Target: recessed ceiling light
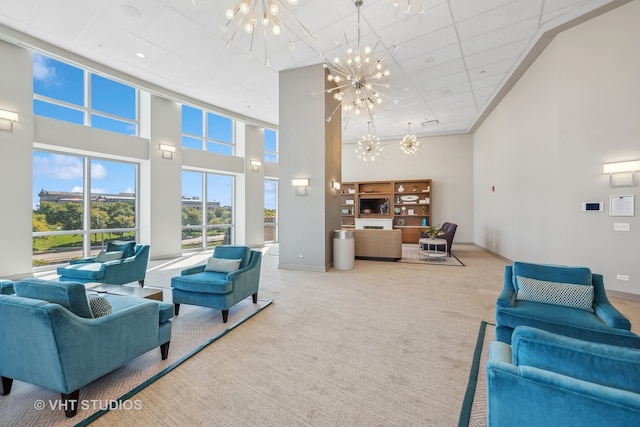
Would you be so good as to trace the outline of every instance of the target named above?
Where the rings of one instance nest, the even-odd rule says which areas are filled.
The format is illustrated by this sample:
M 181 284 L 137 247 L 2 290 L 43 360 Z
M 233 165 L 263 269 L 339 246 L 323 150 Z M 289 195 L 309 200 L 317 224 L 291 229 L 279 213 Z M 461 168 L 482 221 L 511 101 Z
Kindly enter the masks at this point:
M 125 4 L 124 3 L 121 7 L 122 12 L 127 15 L 134 18 L 140 18 L 142 15 L 141 11 L 135 7 L 131 5 Z
M 140 58 L 145 58 L 145 55 L 143 53 L 139 52 L 135 54 L 137 55 L 136 56 Z

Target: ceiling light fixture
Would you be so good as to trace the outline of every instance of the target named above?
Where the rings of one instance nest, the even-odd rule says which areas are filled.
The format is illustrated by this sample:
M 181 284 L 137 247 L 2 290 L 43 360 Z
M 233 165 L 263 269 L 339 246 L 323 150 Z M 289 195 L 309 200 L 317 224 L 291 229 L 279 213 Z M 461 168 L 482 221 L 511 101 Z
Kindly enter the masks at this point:
M 381 158 L 381 154 L 383 150 L 383 148 L 380 143 L 379 139 L 375 134 L 371 134 L 370 123 L 368 123 L 368 130 L 367 135 L 361 137 L 355 150 L 357 157 L 368 166 L 371 166 L 374 161 L 378 158 Z
M 326 93 L 333 93 L 334 99 L 340 103 L 327 118 L 327 122 L 330 122 L 334 114 L 342 107 L 344 111 L 345 130 L 347 128 L 348 120 L 352 112 L 358 115 L 364 110 L 368 115 L 369 121 L 373 122 L 373 115 L 372 110 L 376 104 L 381 104 L 384 98 L 391 99 L 395 105 L 399 102 L 381 92 L 382 89 L 389 89 L 389 83 L 377 83 L 390 75 L 389 69 L 383 69 L 382 60 L 372 60 L 370 56 L 374 54 L 377 43 L 373 50 L 368 46 L 361 50 L 360 37 L 360 10 L 363 0 L 355 0 L 354 3 L 358 9 L 357 44 L 355 52 L 344 35 L 347 46 L 346 57 L 344 61 L 337 56 L 332 63 L 325 62 L 323 66 L 329 70 L 328 80 L 335 83 L 336 87 L 325 90 Z M 391 49 L 394 50 L 398 47 L 396 43 Z
M 419 142 L 415 135 L 411 134 L 411 122 L 408 122 L 408 134 L 403 137 L 400 143 L 400 146 L 402 150 L 406 155 L 411 156 L 416 155 L 419 147 Z
M 271 33 L 276 36 L 280 35 L 285 29 L 282 17 L 281 11 L 289 11 L 284 0 L 241 0 L 236 5 L 231 8 L 226 10 L 225 15 L 228 21 L 222 29 L 225 31 L 235 22 L 233 33 L 227 42 L 227 48 L 232 45 L 240 27 L 250 36 L 250 43 L 249 48 L 250 54 L 252 54 L 255 40 L 255 35 L 261 28 L 264 39 L 264 64 L 269 67 L 267 48 L 267 30 L 270 28 Z M 308 36 L 312 35 L 290 12 L 290 15 Z M 286 0 L 287 3 L 293 6 L 297 5 L 300 0 Z M 289 41 L 289 45 L 292 49 L 294 45 L 290 37 Z M 301 38 L 294 34 L 296 40 Z
M 418 0 L 414 2 L 412 2 L 417 4 L 417 5 L 416 9 L 418 14 L 420 14 L 424 13 L 425 9 L 424 0 Z M 411 0 L 402 1 L 402 3 L 406 3 L 406 5 L 404 8 L 406 14 L 412 13 L 411 12 L 411 6 L 412 0 Z M 388 0 L 393 6 L 398 7 L 401 2 L 401 1 L 397 0 Z

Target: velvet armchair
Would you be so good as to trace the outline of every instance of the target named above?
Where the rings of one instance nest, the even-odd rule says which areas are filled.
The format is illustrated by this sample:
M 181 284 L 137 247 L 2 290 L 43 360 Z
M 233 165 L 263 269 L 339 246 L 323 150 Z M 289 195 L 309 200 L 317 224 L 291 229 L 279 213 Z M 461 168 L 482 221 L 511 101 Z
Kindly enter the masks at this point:
M 640 337 L 630 331 L 631 322 L 611 304 L 606 294 L 602 275 L 592 273 L 589 268 L 548 265 L 514 262 L 513 266 L 505 266 L 503 289 L 496 302 L 496 338 L 500 341 L 510 344 L 512 333 L 517 326 L 529 326 L 571 337 L 627 347 L 640 348 Z
M 222 310 L 223 323 L 227 323 L 229 308 L 251 295 L 256 304 L 259 285 L 262 253 L 247 246 L 235 245 L 223 245 L 215 247 L 212 257 L 208 260 L 206 265 L 201 265 L 182 270 L 181 275 L 171 279 L 172 296 L 175 307 L 175 314 L 178 315 L 180 304 L 188 304 L 214 308 Z
M 108 244 L 106 251 L 95 257 L 89 257 L 72 260 L 68 266 L 58 267 L 57 272 L 59 276 L 59 281 L 66 282 L 87 283 L 91 282 L 120 285 L 137 281 L 143 288 L 149 256 L 150 245 L 138 244 L 132 241 L 128 242 L 115 241 Z
M 607 426 L 637 426 L 640 414 L 640 350 L 581 340 L 552 333 L 533 328 L 520 326 L 515 329 L 511 346 L 498 341 L 492 341 L 487 365 L 488 415 L 488 425 L 493 427 L 564 426 L 596 427 Z
M 81 388 L 148 351 L 160 347 L 160 355 L 163 360 L 168 356 L 173 314 L 173 304 L 139 298 L 105 294 L 102 298 L 111 309 L 94 318 L 84 284 L 33 279 L 23 279 L 14 283 L 15 295 L 0 295 L 0 374 L 2 382 L 2 395 L 9 395 L 14 380 L 23 381 L 61 393 L 66 415 L 70 417 L 75 415 Z

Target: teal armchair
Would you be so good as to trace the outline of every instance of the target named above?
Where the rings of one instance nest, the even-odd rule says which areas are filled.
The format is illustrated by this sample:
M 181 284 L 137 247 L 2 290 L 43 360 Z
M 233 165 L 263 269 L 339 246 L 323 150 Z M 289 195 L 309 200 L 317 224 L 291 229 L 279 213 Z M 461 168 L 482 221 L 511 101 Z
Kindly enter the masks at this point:
M 64 282 L 87 283 L 91 282 L 120 285 L 137 281 L 143 288 L 148 263 L 150 246 L 133 242 L 125 242 L 115 241 L 108 244 L 106 253 L 101 255 L 73 260 L 66 266 L 58 268 L 59 281 Z M 118 254 L 120 258 L 110 260 L 109 254 Z M 100 259 L 104 255 L 104 261 Z
M 563 335 L 590 341 L 635 348 L 640 348 L 640 337 L 630 331 L 631 322 L 611 304 L 606 294 L 602 275 L 592 273 L 589 268 L 548 265 L 514 262 L 513 266 L 505 266 L 503 289 L 496 302 L 496 339 L 509 344 L 514 330 L 517 326 L 529 326 Z
M 201 265 L 182 270 L 181 275 L 171 279 L 172 296 L 175 307 L 175 315 L 178 315 L 180 304 L 189 304 L 218 309 L 222 310 L 223 323 L 227 322 L 229 308 L 251 295 L 256 304 L 259 286 L 262 252 L 255 250 L 251 250 L 248 246 L 228 245 L 215 246 L 212 256 L 205 265 Z
M 640 416 L 640 350 L 581 340 L 528 327 L 522 326 L 515 329 L 511 345 L 498 341 L 491 342 L 487 371 L 488 425 L 495 427 L 578 426 L 582 427 L 621 426 L 637 426 Z
M 78 283 L 65 283 L 35 279 L 23 279 L 14 283 L 15 295 L 0 295 L 0 370 L 2 395 L 9 395 L 14 380 L 25 382 L 60 392 L 68 418 L 76 414 L 81 388 L 139 356 L 160 346 L 160 357 L 164 360 L 168 355 L 173 314 L 173 304 L 139 298 L 105 294 L 103 298 L 111 305 L 111 313 L 93 317 L 85 286 Z

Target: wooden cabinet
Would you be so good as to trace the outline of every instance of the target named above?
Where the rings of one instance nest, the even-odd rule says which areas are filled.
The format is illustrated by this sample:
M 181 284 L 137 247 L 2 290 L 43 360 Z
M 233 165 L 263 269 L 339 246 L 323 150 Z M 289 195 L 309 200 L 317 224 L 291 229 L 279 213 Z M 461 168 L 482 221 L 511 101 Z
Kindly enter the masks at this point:
M 420 235 L 420 230 L 431 224 L 431 180 L 427 179 L 423 180 L 394 181 L 394 228 L 398 228 L 402 230 L 403 238 L 403 243 L 418 243 Z
M 403 243 L 417 243 L 420 236 L 420 230 L 431 223 L 431 213 L 432 183 L 430 179 L 419 179 L 415 180 L 362 182 L 341 183 L 341 203 L 342 227 L 347 228 L 355 228 L 355 218 L 386 219 L 392 219 L 393 228 L 402 229 Z

